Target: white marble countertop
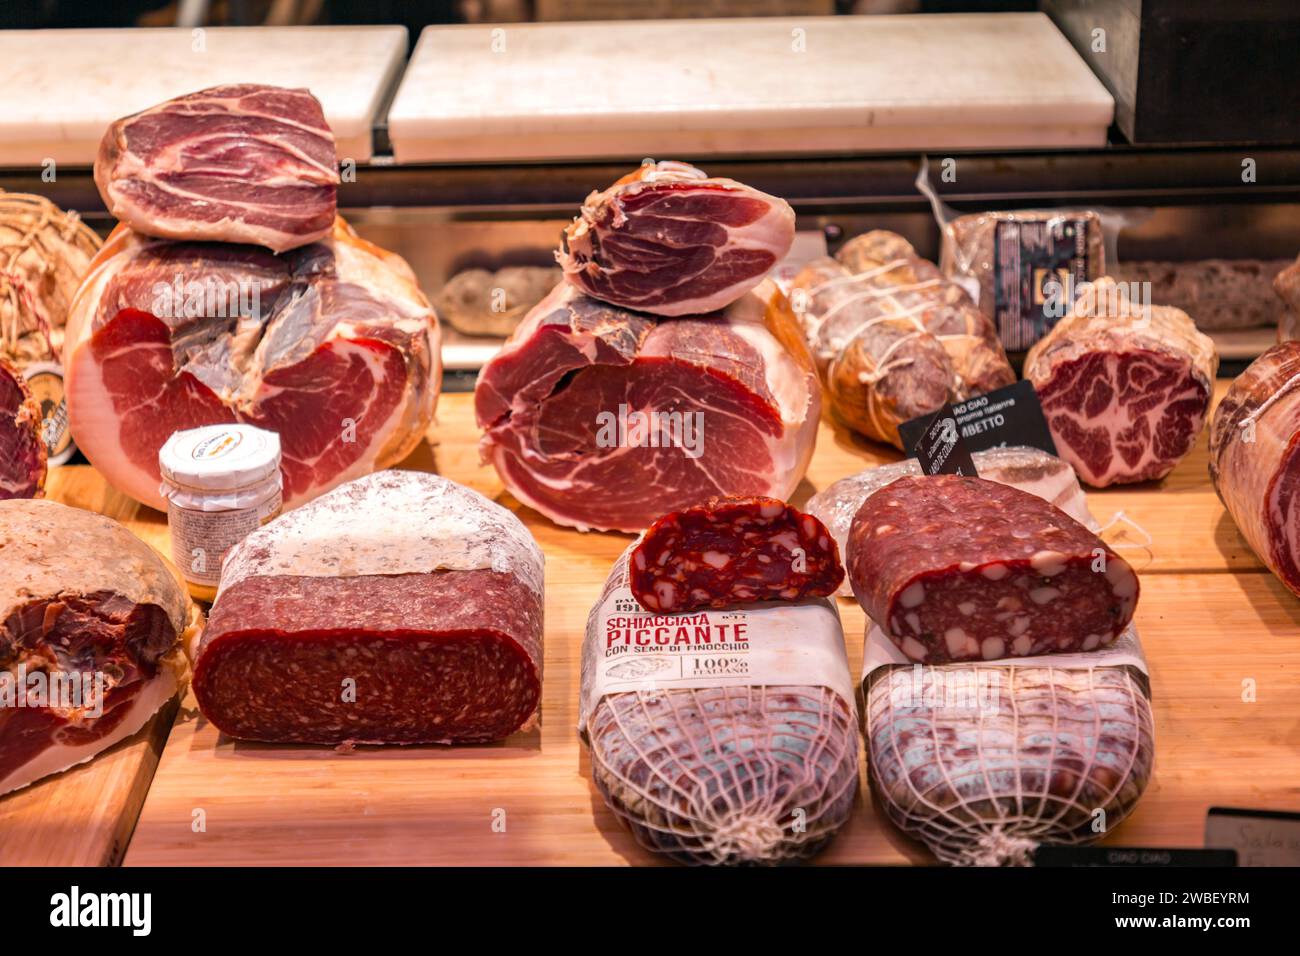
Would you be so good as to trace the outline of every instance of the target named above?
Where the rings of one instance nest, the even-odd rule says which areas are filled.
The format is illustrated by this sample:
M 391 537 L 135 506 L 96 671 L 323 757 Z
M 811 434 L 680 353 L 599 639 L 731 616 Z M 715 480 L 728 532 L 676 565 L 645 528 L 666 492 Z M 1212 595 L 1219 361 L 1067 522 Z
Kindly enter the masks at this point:
M 1009 148 L 1102 145 L 1113 114 L 1113 98 L 1045 15 L 1033 13 L 785 18 L 426 27 L 388 115 L 397 162 L 784 154 L 851 149 Z
M 87 164 L 93 162 L 103 132 L 111 121 L 181 94 L 224 83 L 247 82 L 309 88 L 320 101 L 337 140 L 340 158 L 365 162 L 371 157 L 373 124 L 402 66 L 406 50 L 407 30 L 400 26 L 326 27 L 162 29 L 0 30 L 0 166 L 39 166 L 49 158 L 58 163 Z

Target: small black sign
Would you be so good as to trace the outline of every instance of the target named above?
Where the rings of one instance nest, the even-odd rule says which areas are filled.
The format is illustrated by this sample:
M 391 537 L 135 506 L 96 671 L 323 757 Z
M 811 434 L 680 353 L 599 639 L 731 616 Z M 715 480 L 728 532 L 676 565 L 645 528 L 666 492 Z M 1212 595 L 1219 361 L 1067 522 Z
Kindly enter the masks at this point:
M 1279 811 L 1221 807 L 1211 807 L 1208 811 L 1205 832 L 1206 847 L 1230 848 L 1237 851 L 1241 866 L 1300 866 L 1300 813 Z
M 1033 865 L 1041 867 L 1237 867 L 1237 851 L 1230 849 L 1167 848 L 1088 846 L 1083 847 L 1048 845 L 1038 847 L 1033 854 Z
M 913 448 L 913 455 L 919 459 L 923 473 L 928 475 L 949 474 L 978 477 L 969 449 L 963 440 L 951 407 L 946 407 L 939 412 L 930 416 Z
M 915 447 L 934 421 L 947 417 L 952 418 L 969 453 L 1005 446 L 1027 446 L 1037 448 L 1055 456 L 1057 450 L 1036 392 L 1029 381 L 1025 380 L 945 407 L 939 413 L 918 417 L 898 426 L 904 447 L 921 460 L 924 471 L 926 460 Z

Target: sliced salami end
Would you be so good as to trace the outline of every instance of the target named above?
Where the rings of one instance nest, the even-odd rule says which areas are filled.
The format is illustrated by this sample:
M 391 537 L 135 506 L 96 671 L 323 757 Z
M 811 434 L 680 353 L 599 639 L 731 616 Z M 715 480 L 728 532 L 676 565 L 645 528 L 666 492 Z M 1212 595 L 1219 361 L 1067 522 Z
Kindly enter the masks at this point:
M 668 514 L 655 521 L 629 555 L 629 576 L 632 593 L 646 610 L 664 613 L 681 612 L 703 607 L 722 608 L 758 601 L 791 600 L 833 594 L 844 578 L 838 545 L 820 520 L 777 499 L 758 496 L 712 498 L 705 503 Z
M 1139 593 L 1138 579 L 1130 565 L 1083 525 L 1039 497 L 1002 484 L 976 478 L 944 475 L 901 478 L 867 498 L 854 518 L 848 546 L 850 582 L 861 605 L 911 660 L 938 663 L 1093 650 L 1111 643 L 1131 623 Z
M 0 357 L 0 499 L 27 498 L 37 497 L 42 493 L 47 471 L 46 447 L 41 435 L 41 414 L 21 373 L 4 359 Z

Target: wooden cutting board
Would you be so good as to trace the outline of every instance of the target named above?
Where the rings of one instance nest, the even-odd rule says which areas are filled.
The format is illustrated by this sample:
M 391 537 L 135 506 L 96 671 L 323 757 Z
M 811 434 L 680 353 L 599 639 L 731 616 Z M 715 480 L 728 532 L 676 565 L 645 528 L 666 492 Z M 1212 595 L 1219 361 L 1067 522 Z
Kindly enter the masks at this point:
M 93 164 L 103 132 L 112 121 L 179 95 L 226 83 L 256 83 L 309 88 L 320 101 L 337 140 L 339 159 L 370 160 L 374 123 L 403 65 L 407 48 L 407 30 L 401 26 L 351 26 L 343 27 L 276 27 L 38 30 L 0 30 L 0 166 L 39 167 L 49 159 L 61 164 Z
M 587 614 L 615 558 L 631 539 L 627 535 L 576 532 L 556 527 L 505 494 L 494 472 L 479 463 L 469 394 L 443 395 L 430 439 L 405 465 L 435 470 L 508 504 L 530 526 L 547 557 L 545 675 L 541 726 L 496 745 L 470 747 L 361 748 L 345 754 L 322 748 L 237 743 L 223 737 L 195 711 L 190 698 L 169 738 L 126 857 L 127 865 L 326 864 L 641 864 L 657 862 L 622 830 L 591 784 L 589 759 L 575 732 L 580 648 Z M 1151 667 L 1157 722 L 1157 773 L 1136 814 L 1109 838 L 1116 843 L 1199 846 L 1206 807 L 1217 802 L 1300 810 L 1300 764 L 1294 760 L 1294 728 L 1300 725 L 1300 673 L 1286 638 L 1300 626 L 1300 604 L 1255 562 L 1211 492 L 1202 446 L 1159 486 L 1091 493 L 1091 507 L 1102 520 L 1118 510 L 1134 516 L 1153 537 L 1149 556 L 1127 552 L 1144 574 L 1138 624 Z M 928 857 L 877 816 L 864 789 L 851 824 L 819 861 L 830 863 L 925 861 Z M 889 455 L 823 423 L 817 454 L 795 500 Z M 851 666 L 860 663 L 864 617 L 854 603 L 840 600 Z M 159 515 L 144 511 L 129 524 L 150 541 L 165 536 Z M 1258 704 L 1242 703 L 1242 680 L 1257 681 Z
M 678 158 L 869 150 L 1081 147 L 1105 145 L 1114 99 L 1048 18 L 1042 13 L 816 17 L 426 27 L 387 116 L 397 162 Z

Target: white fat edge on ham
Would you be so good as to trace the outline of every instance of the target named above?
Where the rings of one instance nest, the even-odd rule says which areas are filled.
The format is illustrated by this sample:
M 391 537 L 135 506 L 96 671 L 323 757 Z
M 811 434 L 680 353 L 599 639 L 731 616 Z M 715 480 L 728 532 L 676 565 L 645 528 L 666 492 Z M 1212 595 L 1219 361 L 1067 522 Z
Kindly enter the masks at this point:
M 347 483 L 253 532 L 229 553 L 222 568 L 221 593 L 248 577 L 261 576 L 345 577 L 481 570 L 512 574 L 539 596 L 543 594 L 543 555 L 530 533 L 514 514 L 475 491 L 444 478 L 424 472 L 388 470 Z
M 978 451 L 971 455 L 980 477 L 1023 490 L 1049 502 L 1092 531 L 1097 532 L 1100 526 L 1090 512 L 1085 495 L 1071 466 L 1064 461 L 1036 448 L 1024 446 L 1011 446 Z M 841 555 L 847 555 L 848 538 L 853 519 L 861 505 L 869 496 L 899 478 L 923 474 L 916 458 L 909 458 L 901 461 L 872 468 L 833 483 L 810 499 L 806 510 L 824 523 L 838 544 Z M 847 576 L 837 592 L 840 596 L 853 597 Z M 1020 473 L 1027 469 L 1038 471 L 1037 478 L 1027 479 Z

